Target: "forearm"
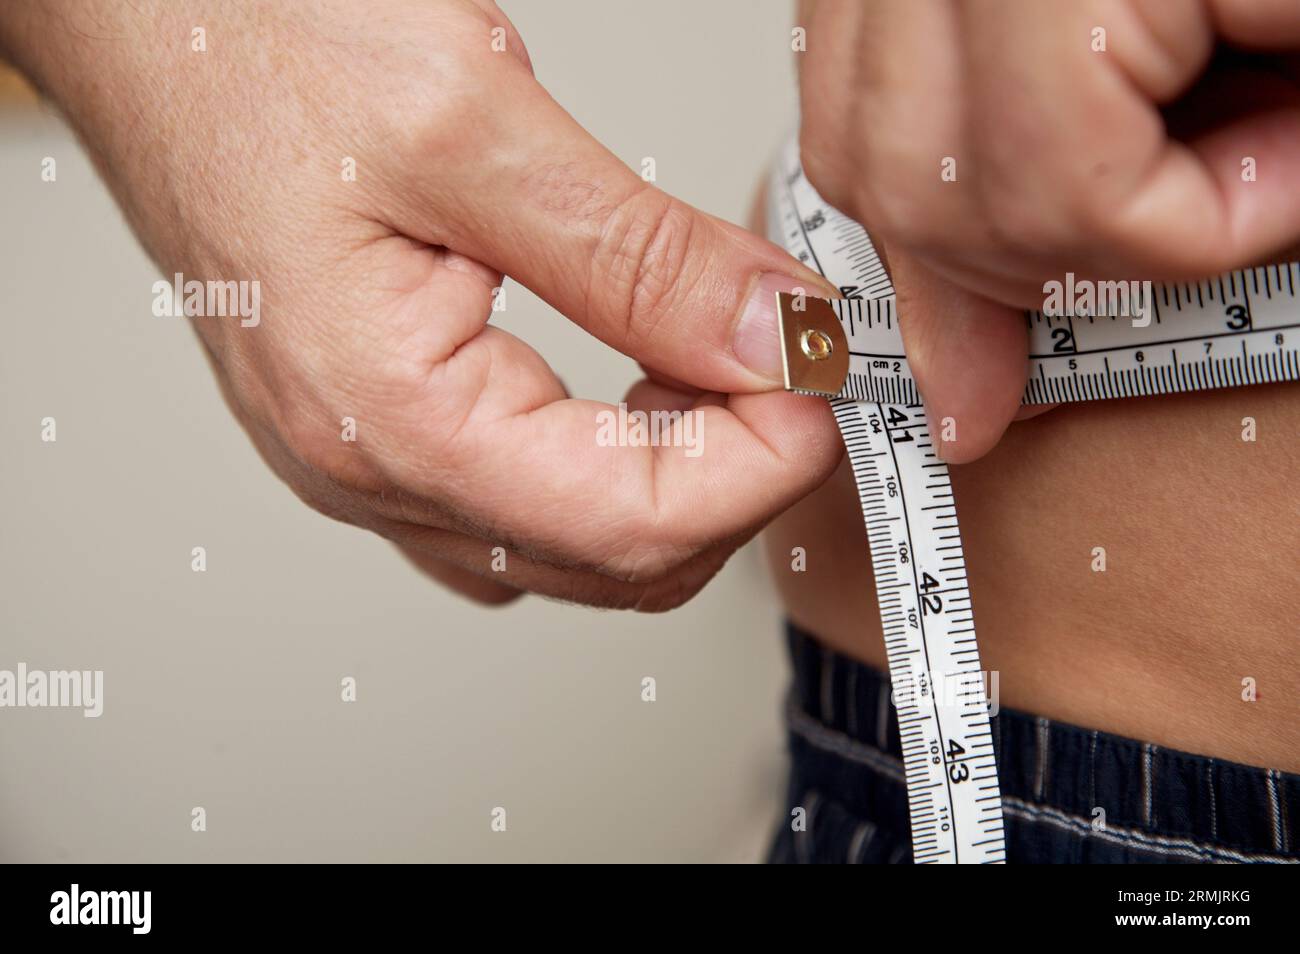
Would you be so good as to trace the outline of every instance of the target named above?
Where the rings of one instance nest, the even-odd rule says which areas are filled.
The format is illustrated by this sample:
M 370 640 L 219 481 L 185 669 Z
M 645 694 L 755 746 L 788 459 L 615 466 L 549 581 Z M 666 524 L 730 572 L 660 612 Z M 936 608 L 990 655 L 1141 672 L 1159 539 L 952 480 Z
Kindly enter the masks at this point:
M 179 25 L 188 4 L 140 0 L 134 4 L 109 0 L 11 0 L 0 5 L 0 52 L 66 117 L 141 236 L 150 234 L 126 198 L 129 180 L 153 182 L 155 190 L 168 179 L 165 152 L 185 147 L 175 135 L 178 117 L 191 107 L 179 81 L 187 69 L 203 69 L 202 62 L 184 63 L 187 31 Z
M 71 103 L 98 98 L 103 105 L 107 97 L 116 97 L 120 88 L 118 78 L 129 71 L 139 46 L 146 38 L 141 21 L 155 25 L 163 14 L 162 5 L 147 0 L 133 5 L 109 0 L 12 0 L 0 6 L 0 57 L 14 65 L 46 96 L 66 110 Z
M 297 21 L 304 7 L 295 6 L 293 20 L 257 0 L 231 0 L 219 4 L 190 0 L 50 0 L 46 2 L 0 2 L 0 48 L 67 117 L 151 257 L 167 272 L 179 267 L 221 275 L 236 269 L 232 260 L 248 233 L 274 235 L 277 230 L 269 210 L 283 206 L 285 194 L 306 186 L 294 180 L 303 162 L 302 144 L 309 141 L 326 155 L 348 155 L 351 144 L 331 143 L 329 125 L 320 121 L 329 94 L 304 74 L 326 70 L 330 44 Z M 194 243 L 195 224 L 216 219 L 236 223 L 217 243 Z M 277 134 L 264 134 L 269 122 Z

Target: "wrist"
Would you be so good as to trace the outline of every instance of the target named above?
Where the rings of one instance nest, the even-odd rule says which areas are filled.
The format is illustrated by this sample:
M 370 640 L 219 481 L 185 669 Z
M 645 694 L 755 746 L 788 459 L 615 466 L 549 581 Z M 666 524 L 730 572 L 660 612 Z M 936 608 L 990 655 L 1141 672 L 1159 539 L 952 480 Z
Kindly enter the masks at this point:
M 35 84 L 40 85 L 38 64 L 36 56 L 38 45 L 47 41 L 53 32 L 51 22 L 54 4 L 41 3 L 36 0 L 12 0 L 0 5 L 0 60 L 10 64 Z
M 133 102 L 143 96 L 158 96 L 169 62 L 183 47 L 186 37 L 179 33 L 171 55 L 158 38 L 171 35 L 180 27 L 175 18 L 182 4 L 141 0 L 125 3 L 115 0 L 5 0 L 0 3 L 0 57 L 10 62 L 88 138 L 95 139 L 96 121 L 136 111 Z
M 61 92 L 80 65 L 98 60 L 100 55 L 112 55 L 106 51 L 90 49 L 91 44 L 108 45 L 123 33 L 111 4 L 96 0 L 87 0 L 79 5 L 61 0 L 9 0 L 0 5 L 0 56 L 24 74 L 44 95 L 62 105 Z

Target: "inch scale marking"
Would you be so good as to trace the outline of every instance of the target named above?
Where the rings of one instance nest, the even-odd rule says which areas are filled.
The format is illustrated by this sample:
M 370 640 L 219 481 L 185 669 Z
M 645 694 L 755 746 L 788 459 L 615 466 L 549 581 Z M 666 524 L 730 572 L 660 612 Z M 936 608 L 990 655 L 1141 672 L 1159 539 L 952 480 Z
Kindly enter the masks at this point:
M 847 298 L 835 310 L 849 338 L 849 372 L 833 406 L 852 464 L 867 531 L 900 731 L 912 831 L 913 859 L 918 863 L 999 863 L 1005 861 L 1002 812 L 987 705 L 953 497 L 946 467 L 935 455 L 922 408 L 902 352 L 893 305 L 893 287 L 866 231 L 824 203 L 803 177 L 794 142 L 775 171 L 769 194 L 768 222 L 774 238 L 796 257 L 829 278 Z
M 938 461 L 928 438 L 923 408 L 836 400 L 834 410 L 851 459 L 866 522 L 901 737 L 912 825 L 914 860 L 918 863 L 943 860 L 1002 861 L 1000 838 L 1002 821 L 993 748 L 966 581 L 966 572 L 946 468 Z M 978 831 L 983 837 L 963 853 L 957 832 Z M 957 797 L 959 792 L 977 792 L 974 799 Z
M 788 388 L 829 397 L 852 464 L 865 522 L 899 724 L 911 820 L 913 856 L 916 863 L 1000 863 L 1005 861 L 1002 810 L 983 673 L 980 667 L 966 568 L 947 467 L 936 457 L 918 391 L 903 351 L 892 284 L 864 228 L 824 202 L 803 175 L 796 141 L 789 142 L 776 165 L 768 191 L 768 236 L 837 286 L 844 298 L 830 303 L 848 357 L 839 377 L 826 384 L 828 361 L 812 376 L 795 343 L 817 323 L 780 295 Z M 1069 402 L 1300 380 L 1300 263 L 1242 270 L 1208 281 L 1157 286 L 1147 313 L 1134 318 L 1028 315 L 1029 376 L 1022 404 Z M 790 367 L 803 359 L 798 382 Z

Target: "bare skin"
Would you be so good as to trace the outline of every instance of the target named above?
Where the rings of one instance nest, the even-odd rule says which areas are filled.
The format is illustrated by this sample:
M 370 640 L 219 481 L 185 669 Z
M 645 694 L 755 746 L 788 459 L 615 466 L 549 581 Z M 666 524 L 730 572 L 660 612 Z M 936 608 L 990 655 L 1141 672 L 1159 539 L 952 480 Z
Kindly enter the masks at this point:
M 808 53 L 801 57 L 802 151 L 807 176 L 827 200 L 865 224 L 888 261 L 897 291 L 904 344 L 932 415 L 957 421 L 957 440 L 941 448 L 952 469 L 983 667 L 1000 672 L 1000 704 L 1160 744 L 1257 765 L 1300 772 L 1300 678 L 1296 663 L 1300 534 L 1295 486 L 1300 470 L 1300 385 L 1286 385 L 1067 406 L 1013 426 L 1025 380 L 1023 307 L 1041 307 L 1042 282 L 1069 272 L 1167 280 L 1206 276 L 1259 261 L 1287 261 L 1300 232 L 1300 73 L 1300 7 L 1270 0 L 991 0 L 854 3 L 847 0 L 802 0 L 798 16 L 808 31 Z M 773 524 L 766 543 L 789 616 L 832 647 L 883 669 L 885 658 L 866 545 L 851 476 L 843 465 L 828 482 Z M 1269 155 L 1267 190 L 1241 175 L 1242 156 Z M 956 156 L 963 172 L 946 182 L 935 172 L 941 156 Z M 1104 52 L 1084 40 L 1100 25 L 1111 41 Z M 790 571 L 794 546 L 807 551 L 807 572 Z M 1258 441 L 1242 441 L 1244 417 L 1256 420 Z M 1096 546 L 1106 548 L 1106 572 L 1092 570 Z M 1255 702 L 1242 701 L 1247 678 L 1258 686 Z
M 1300 592 L 1300 516 L 1294 480 L 1300 471 L 1300 387 L 1284 384 L 1187 395 L 1076 404 L 1010 427 L 996 449 L 977 462 L 951 468 L 984 670 L 999 672 L 1000 703 L 1004 706 L 1193 752 L 1289 771 L 1300 771 Z M 887 668 L 870 565 L 851 473 L 843 463 L 832 479 L 774 523 L 764 539 L 776 582 L 791 618 L 833 648 L 881 669 Z M 791 548 L 807 549 L 807 572 L 791 572 Z M 1258 442 L 1241 440 L 1242 417 L 1257 421 Z M 1106 548 L 1106 572 L 1093 572 L 1093 547 Z M 1243 702 L 1243 678 L 1257 682 L 1257 701 Z

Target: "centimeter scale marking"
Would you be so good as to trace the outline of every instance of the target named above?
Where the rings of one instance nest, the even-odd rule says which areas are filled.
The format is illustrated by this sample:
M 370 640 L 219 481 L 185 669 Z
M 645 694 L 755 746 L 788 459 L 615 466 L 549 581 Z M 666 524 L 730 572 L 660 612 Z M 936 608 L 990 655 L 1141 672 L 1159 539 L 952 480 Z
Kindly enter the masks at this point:
M 1135 327 L 1132 317 L 1028 314 L 1030 374 L 1022 404 L 1037 404 L 1152 395 L 1300 379 L 1300 263 L 1253 268 L 1216 281 L 1160 286 L 1153 294 L 1149 326 Z M 831 302 L 850 342 L 850 369 L 842 398 L 887 403 L 917 403 L 920 398 L 903 354 L 893 291 L 877 299 L 844 299 Z M 1229 277 L 1236 288 L 1224 294 Z
M 918 863 L 1002 863 L 1005 859 L 1002 811 L 984 680 L 979 661 L 965 564 L 947 467 L 936 457 L 918 392 L 903 351 L 892 284 L 864 228 L 823 201 L 803 175 L 794 140 L 777 163 L 768 192 L 769 236 L 837 286 L 844 298 L 831 303 L 848 340 L 848 375 L 832 405 L 852 463 L 865 522 L 900 730 L 912 830 L 913 858 Z M 1202 282 L 1156 286 L 1146 313 L 1135 318 L 1028 314 L 1030 374 L 1022 403 L 1033 404 L 1138 396 L 1300 379 L 1300 263 L 1247 269 Z

